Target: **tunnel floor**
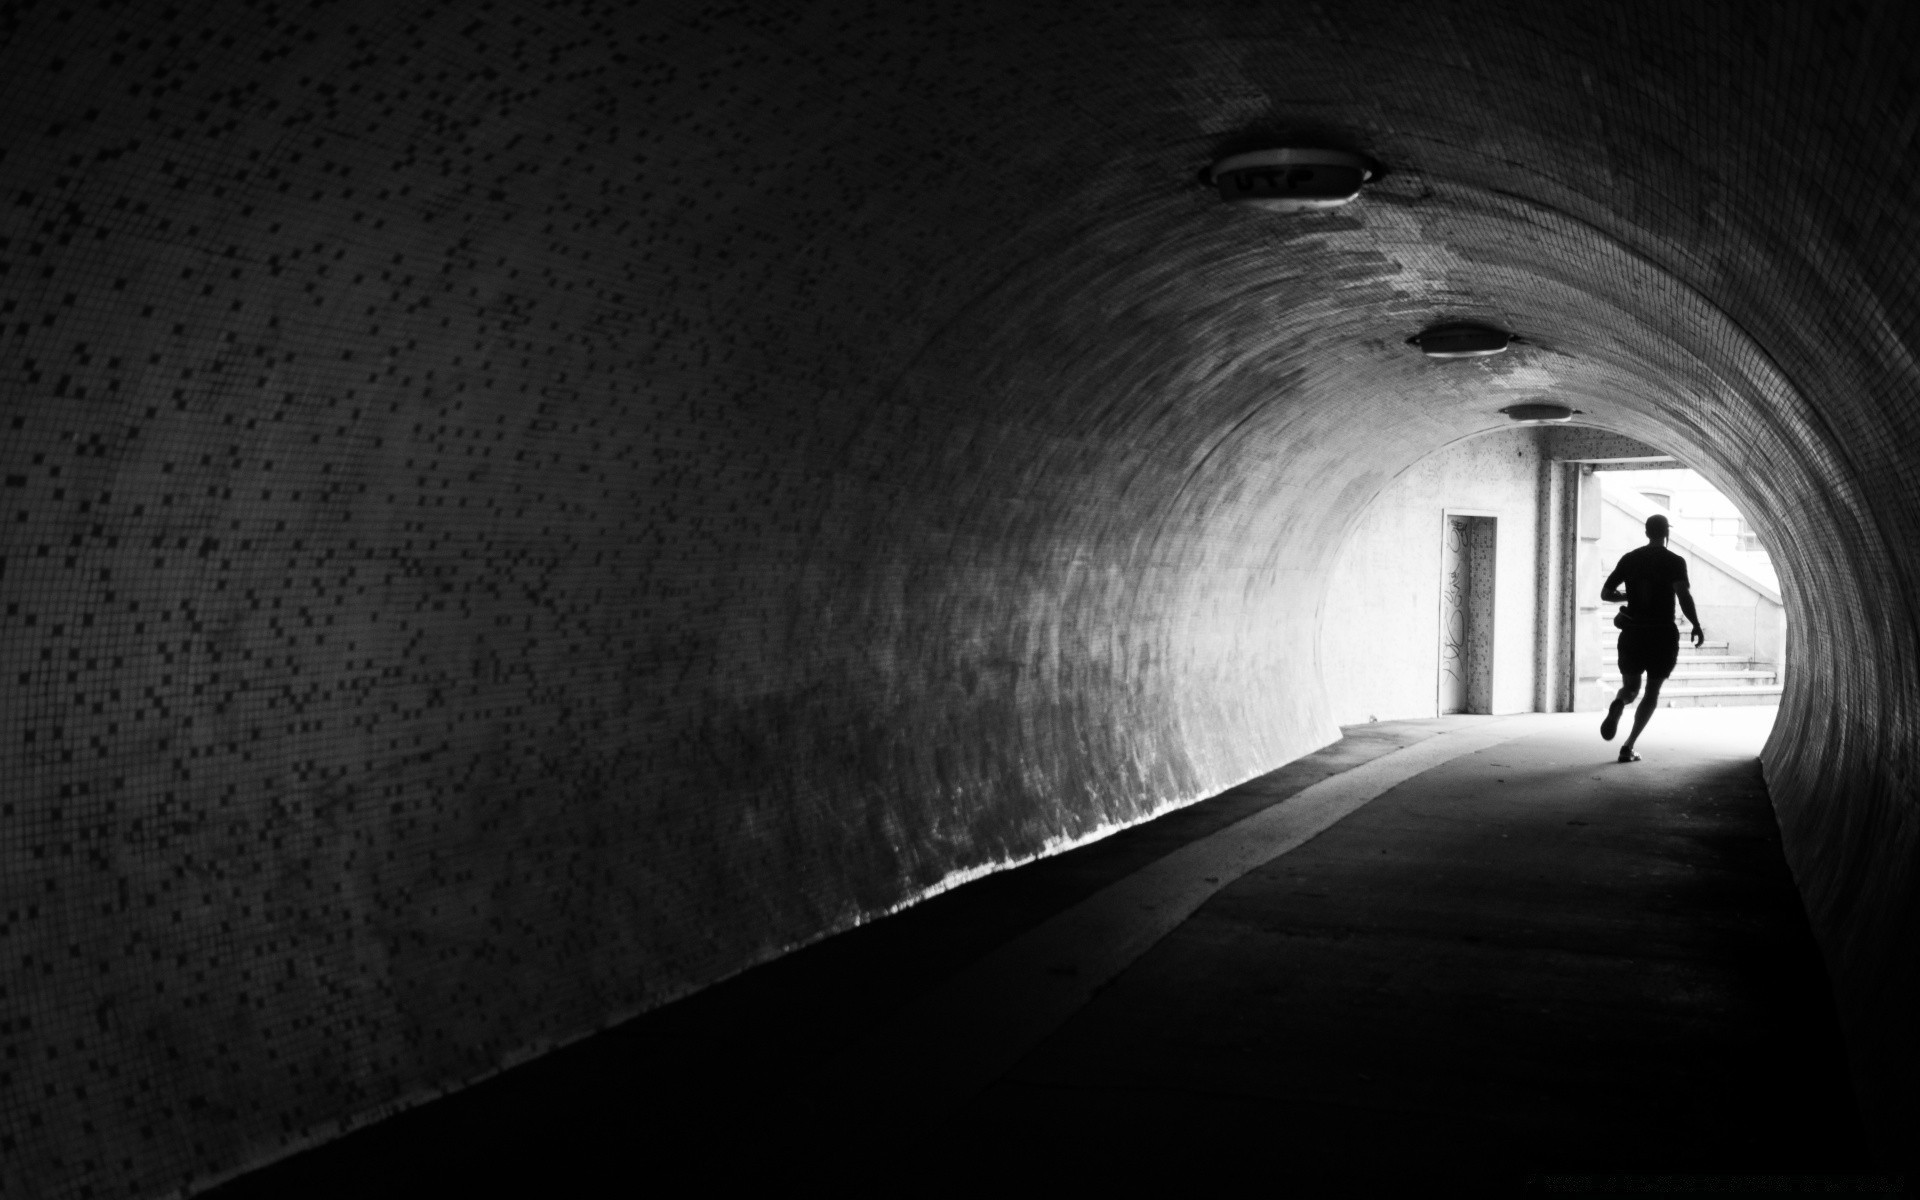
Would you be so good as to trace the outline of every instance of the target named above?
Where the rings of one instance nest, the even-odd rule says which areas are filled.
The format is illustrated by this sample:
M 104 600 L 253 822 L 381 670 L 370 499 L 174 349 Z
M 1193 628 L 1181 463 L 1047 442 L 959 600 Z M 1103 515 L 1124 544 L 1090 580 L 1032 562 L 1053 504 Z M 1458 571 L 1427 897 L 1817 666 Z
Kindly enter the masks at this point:
M 1771 709 L 1662 710 L 1642 742 L 1643 763 L 1615 764 L 1591 714 L 1382 723 L 1348 729 L 1340 742 L 1230 792 L 1065 854 L 986 878 L 792 955 L 472 1087 L 233 1181 L 216 1196 L 414 1195 L 463 1187 L 653 1191 L 662 1181 L 749 1177 L 912 1183 L 1021 1175 L 1122 1183 L 1258 1176 L 1271 1188 L 1315 1192 L 1401 1185 L 1542 1192 L 1609 1175 L 1853 1173 L 1869 1167 L 1824 973 L 1785 863 L 1757 757 Z M 1438 762 L 1370 799 L 1303 844 L 1240 873 L 1191 878 L 1263 821 L 1270 827 L 1337 785 L 1427 754 Z M 1125 910 L 1204 884 L 1164 934 L 1130 935 Z M 1115 964 L 1110 976 L 1074 983 L 1075 965 L 1048 965 L 1065 940 Z M 1062 1011 L 1032 1020 L 1027 994 L 1056 978 L 1067 991 L 1032 994 Z

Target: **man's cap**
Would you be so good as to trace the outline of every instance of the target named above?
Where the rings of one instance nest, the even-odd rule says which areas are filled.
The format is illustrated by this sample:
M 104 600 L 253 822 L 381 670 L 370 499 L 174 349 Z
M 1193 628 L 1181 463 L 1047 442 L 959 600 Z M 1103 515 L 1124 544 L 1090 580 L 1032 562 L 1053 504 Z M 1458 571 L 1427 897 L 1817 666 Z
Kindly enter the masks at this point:
M 1648 536 L 1667 536 L 1669 532 L 1669 520 L 1664 514 L 1655 514 L 1647 518 L 1645 525 L 1645 531 Z

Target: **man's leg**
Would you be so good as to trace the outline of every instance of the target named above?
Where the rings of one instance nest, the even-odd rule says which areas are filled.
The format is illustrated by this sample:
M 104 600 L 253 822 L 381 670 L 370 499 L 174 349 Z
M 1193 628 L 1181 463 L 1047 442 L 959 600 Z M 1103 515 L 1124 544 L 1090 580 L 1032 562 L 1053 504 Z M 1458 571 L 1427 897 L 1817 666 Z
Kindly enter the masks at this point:
M 1623 685 L 1610 705 L 1601 727 L 1601 734 L 1604 740 L 1610 741 L 1616 734 L 1620 718 L 1625 705 L 1631 702 L 1640 690 L 1642 673 L 1638 670 L 1628 670 L 1623 667 Z M 1638 724 L 1643 725 L 1645 720 L 1640 720 Z
M 1629 735 L 1621 747 L 1620 761 L 1636 761 L 1638 756 L 1633 753 L 1634 744 L 1648 723 L 1658 705 L 1661 687 L 1667 677 L 1663 674 L 1648 673 L 1646 693 L 1636 710 L 1633 724 Z

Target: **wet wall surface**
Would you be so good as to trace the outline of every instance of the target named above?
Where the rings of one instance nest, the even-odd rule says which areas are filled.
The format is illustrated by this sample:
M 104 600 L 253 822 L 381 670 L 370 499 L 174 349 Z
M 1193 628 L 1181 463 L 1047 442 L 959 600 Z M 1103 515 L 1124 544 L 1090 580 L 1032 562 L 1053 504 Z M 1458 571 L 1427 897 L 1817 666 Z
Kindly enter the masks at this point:
M 1917 478 L 1910 12 L 1615 4 L 1580 9 L 1125 5 L 1081 14 L 992 5 L 925 15 L 832 5 L 733 8 L 353 3 L 318 8 L 25 6 L 0 25 L 4 468 L 0 648 L 5 659 L 0 1184 L 29 1194 L 146 1193 L 235 1171 L 648 1009 L 978 870 L 1220 791 L 1333 738 L 1312 649 L 1327 571 L 1358 511 L 1403 467 L 1548 392 L 1596 423 L 1679 454 L 1742 504 L 1783 566 L 1795 646 L 1770 779 L 1792 862 L 1838 983 L 1870 1116 L 1885 1137 L 1913 1126 Z M 1217 153 L 1288 138 L 1344 146 L 1385 168 L 1360 203 L 1290 222 L 1223 208 L 1196 176 Z M 1428 363 L 1403 340 L 1441 318 L 1492 320 L 1527 340 L 1482 364 Z

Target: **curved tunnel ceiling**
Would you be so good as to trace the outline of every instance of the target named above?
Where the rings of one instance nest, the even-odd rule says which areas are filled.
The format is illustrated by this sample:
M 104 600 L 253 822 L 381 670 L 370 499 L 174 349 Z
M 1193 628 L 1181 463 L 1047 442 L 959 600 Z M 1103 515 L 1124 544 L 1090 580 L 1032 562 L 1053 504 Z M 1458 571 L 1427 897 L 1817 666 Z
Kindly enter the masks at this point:
M 412 1101 L 979 871 L 1221 789 L 1333 737 L 1312 654 L 1320 596 L 1342 536 L 1385 481 L 1446 442 L 1505 425 L 1500 406 L 1544 394 L 1680 456 L 1737 499 L 1776 548 L 1797 642 L 1768 773 L 1796 871 L 1833 965 L 1869 1105 L 1886 1131 L 1913 1127 L 1914 746 L 1920 742 L 1920 474 L 1916 14 L 1898 7 L 1114 4 L 1096 10 L 623 7 L 353 3 L 299 10 L 216 3 L 184 9 L 27 9 L 4 34 L 5 188 L 8 637 L 20 659 L 6 785 L 50 800 L 35 846 L 100 844 L 91 874 L 63 853 L 7 860 L 9 894 L 51 893 L 94 951 L 36 985 L 47 1023 L 93 1019 L 61 996 L 147 993 L 157 968 L 111 949 L 133 934 L 96 914 L 122 892 L 159 898 L 135 938 L 238 995 L 247 954 L 300 961 L 244 1034 L 141 1007 L 189 1062 L 293 1060 L 321 1073 L 304 1093 L 277 1067 L 219 1084 L 235 1117 L 212 1140 L 183 1115 L 114 1184 L 230 1172 L 349 1116 Z M 1280 218 L 1222 207 L 1197 174 L 1222 153 L 1287 141 L 1363 151 L 1387 169 L 1349 208 Z M 1527 339 L 1496 361 L 1429 363 L 1404 338 L 1443 318 L 1485 319 Z M 354 1032 L 338 1061 L 285 1035 L 321 1020 Z M 166 1067 L 148 1082 L 186 1097 L 206 1073 Z M 82 1151 L 48 1140 L 26 1171 Z

